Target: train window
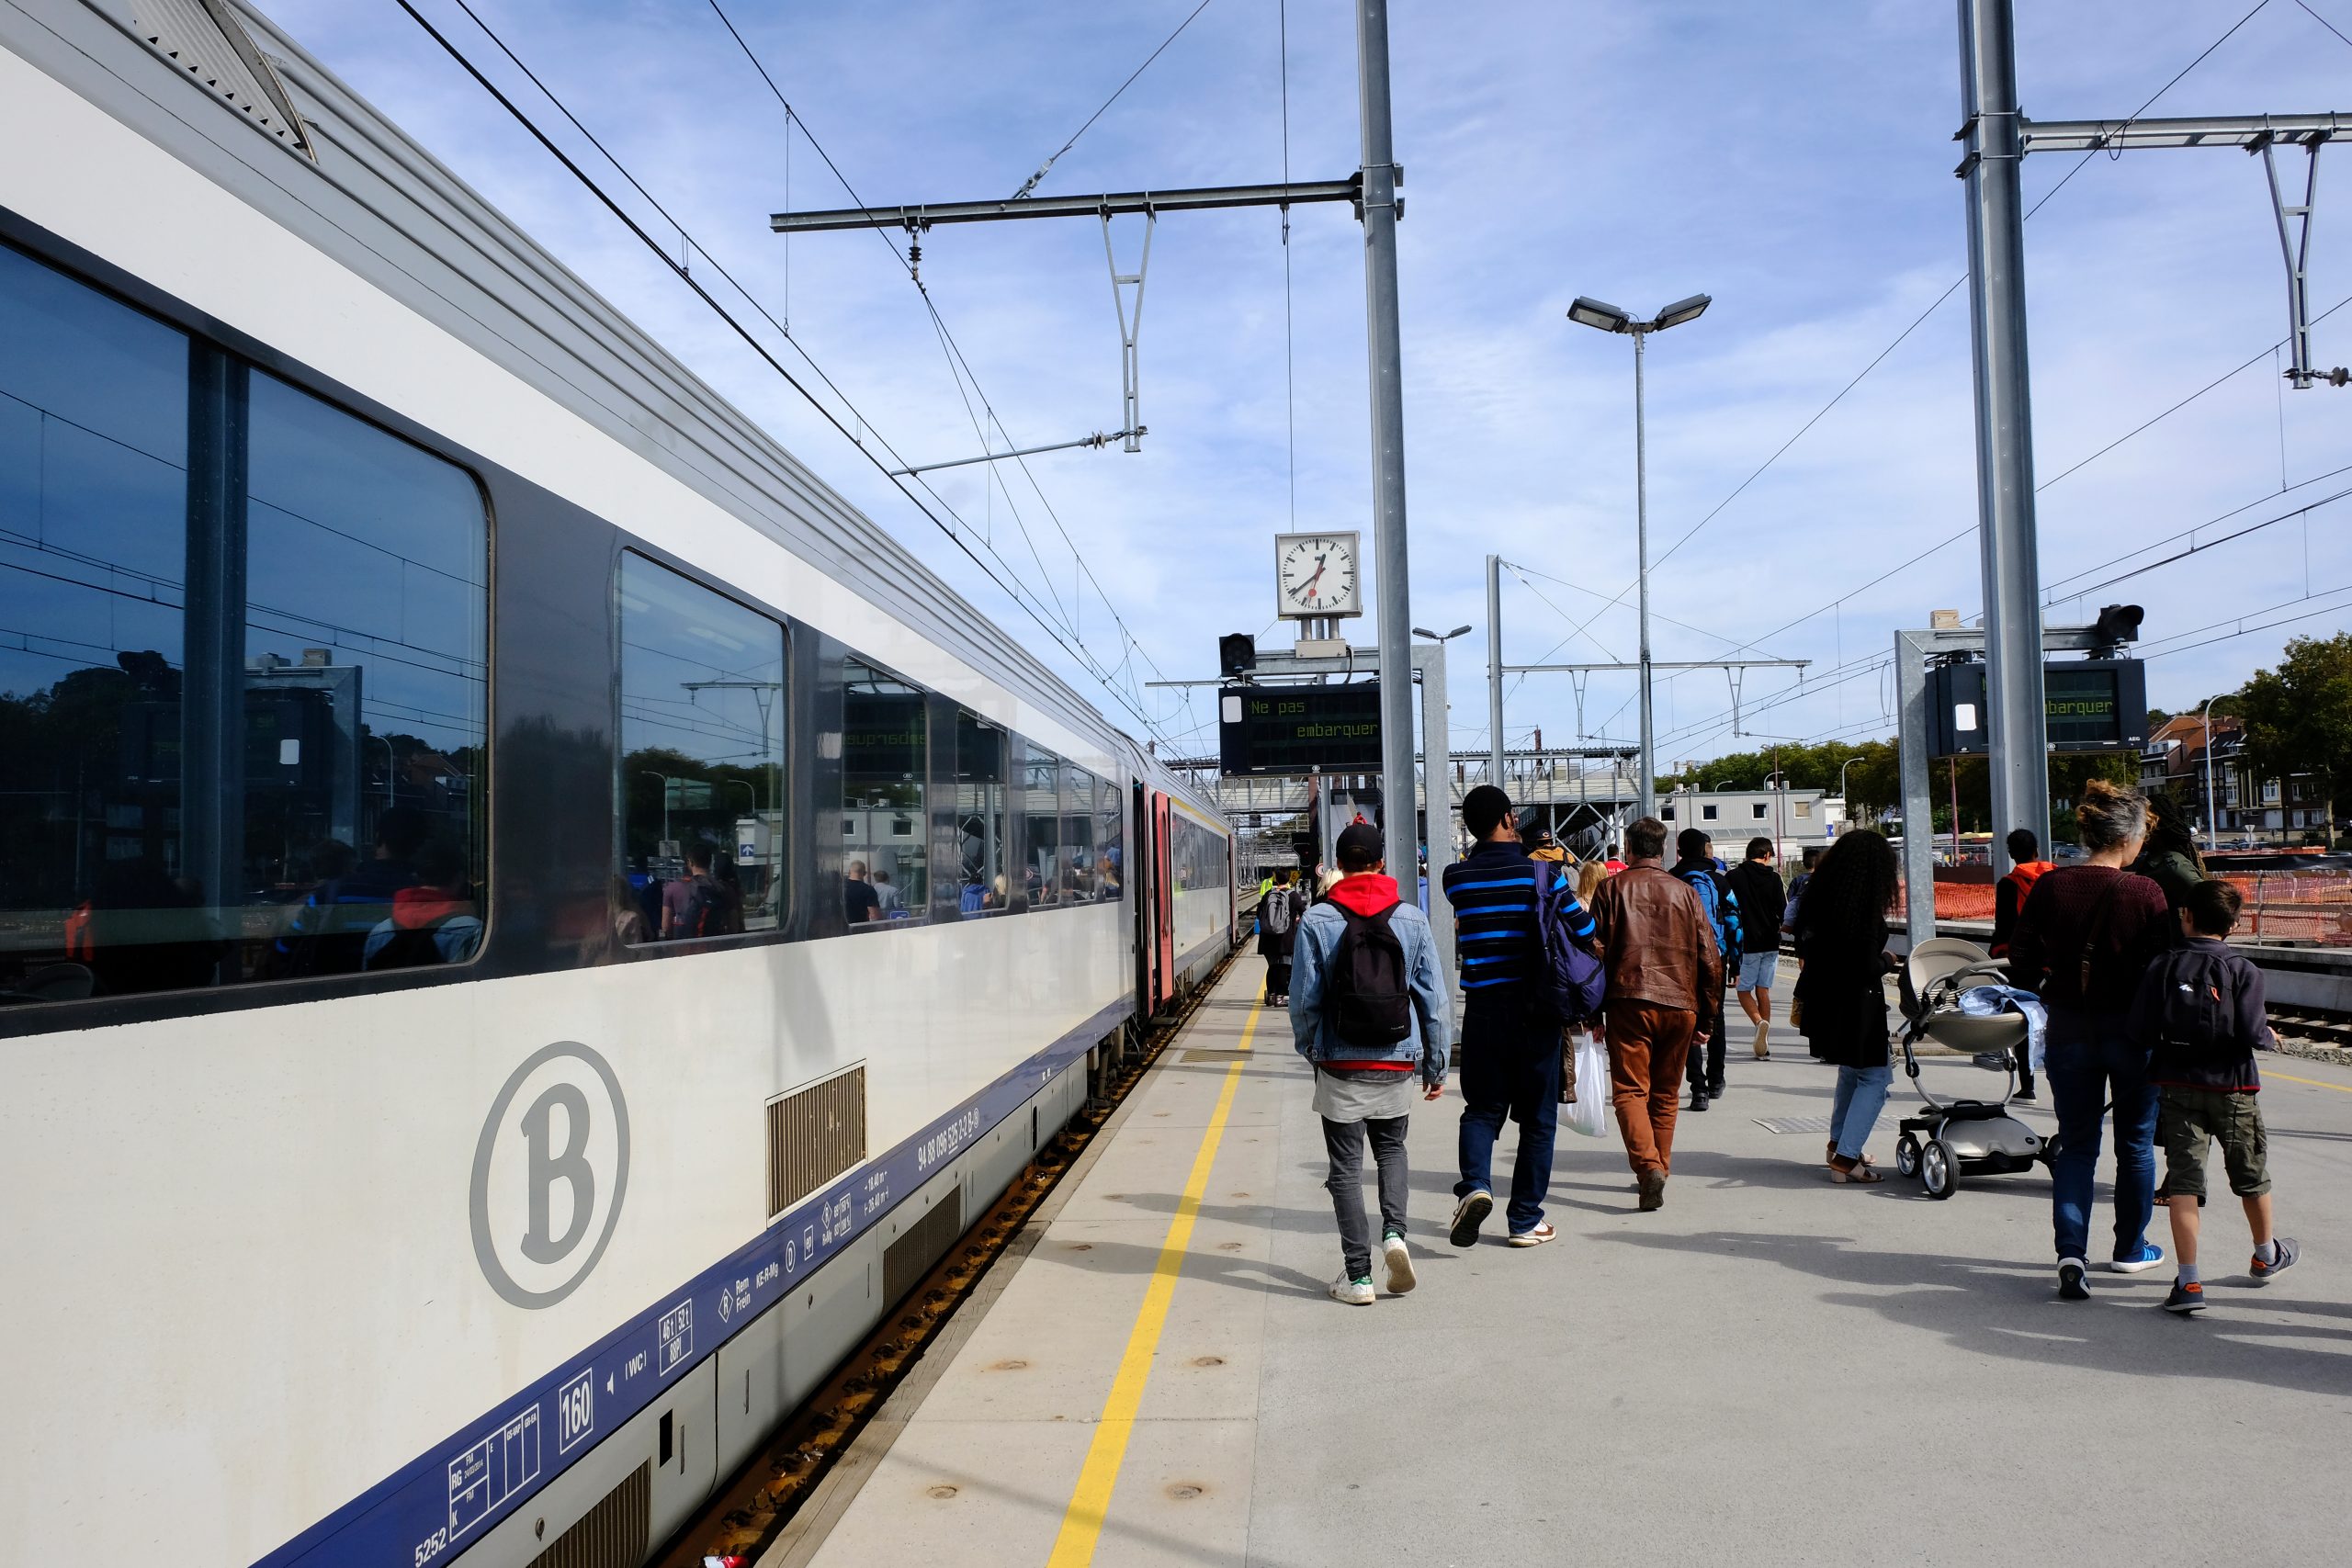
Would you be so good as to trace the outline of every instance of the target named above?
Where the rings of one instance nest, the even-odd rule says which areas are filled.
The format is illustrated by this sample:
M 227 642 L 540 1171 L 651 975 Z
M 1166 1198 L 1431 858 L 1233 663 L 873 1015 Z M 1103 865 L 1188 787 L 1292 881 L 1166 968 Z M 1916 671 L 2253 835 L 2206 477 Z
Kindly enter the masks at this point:
M 1115 901 L 1121 897 L 1124 880 L 1124 829 L 1127 794 L 1114 778 L 1097 781 L 1094 841 L 1097 863 L 1098 897 Z
M 1094 898 L 1098 876 L 1097 851 L 1094 843 L 1096 780 L 1092 774 L 1072 763 L 1064 762 L 1065 802 L 1062 838 L 1065 852 L 1062 882 L 1065 901 L 1089 902 Z
M 1005 797 L 1006 731 L 966 711 L 958 710 L 956 762 L 956 810 L 960 855 L 958 908 L 968 919 L 1007 908 Z
M 1058 904 L 1061 864 L 1060 761 L 1052 752 L 1024 740 L 1020 772 L 1023 831 L 1023 887 L 1019 895 L 1030 907 Z
M 0 252 L 0 1001 L 40 1001 L 467 960 L 480 945 L 487 646 L 487 517 L 475 481 L 456 467 L 7 247 Z
M 690 940 L 775 930 L 782 914 L 785 830 L 785 632 L 777 622 L 634 553 L 623 553 L 617 579 L 621 704 L 615 920 L 626 941 Z
M 925 820 L 928 721 L 922 691 L 853 657 L 844 661 L 842 775 L 844 795 L 841 845 L 844 860 L 844 914 L 851 924 L 923 919 L 930 906 Z

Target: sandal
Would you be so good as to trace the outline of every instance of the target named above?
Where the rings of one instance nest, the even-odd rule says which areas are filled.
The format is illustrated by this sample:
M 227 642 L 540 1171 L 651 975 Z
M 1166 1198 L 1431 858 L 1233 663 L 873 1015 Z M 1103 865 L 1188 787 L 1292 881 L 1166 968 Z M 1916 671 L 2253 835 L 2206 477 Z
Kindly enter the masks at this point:
M 1883 1182 L 1886 1178 L 1873 1168 L 1860 1161 L 1846 1162 L 1839 1156 L 1832 1160 L 1829 1168 L 1831 1179 L 1834 1183 L 1873 1184 Z
M 1826 1145 L 1826 1160 L 1833 1164 L 1837 1157 L 1837 1145 L 1832 1141 Z M 1859 1163 L 1863 1166 L 1874 1168 L 1876 1163 L 1873 1157 L 1865 1153 L 1860 1157 Z

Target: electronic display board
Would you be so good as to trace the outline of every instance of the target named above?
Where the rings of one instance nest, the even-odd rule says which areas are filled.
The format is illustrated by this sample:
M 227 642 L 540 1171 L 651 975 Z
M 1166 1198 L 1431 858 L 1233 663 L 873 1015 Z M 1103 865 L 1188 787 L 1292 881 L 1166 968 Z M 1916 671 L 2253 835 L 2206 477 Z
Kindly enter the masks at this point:
M 2136 751 L 2145 743 L 2145 668 L 2135 660 L 2080 660 L 2044 662 L 2046 730 L 2049 750 L 2057 753 Z M 1984 755 L 1989 737 L 1985 700 L 1985 665 L 1972 661 L 1942 666 L 1928 671 L 1935 757 Z
M 1220 750 L 1222 773 L 1228 774 L 1377 773 L 1382 769 L 1378 682 L 1341 684 L 1226 687 L 1220 693 Z

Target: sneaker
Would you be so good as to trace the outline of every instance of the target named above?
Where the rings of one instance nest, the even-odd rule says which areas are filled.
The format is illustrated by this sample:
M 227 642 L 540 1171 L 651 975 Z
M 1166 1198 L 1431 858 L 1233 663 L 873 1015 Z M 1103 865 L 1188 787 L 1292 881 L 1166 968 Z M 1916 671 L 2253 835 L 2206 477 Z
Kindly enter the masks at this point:
M 1386 1289 L 1391 1295 L 1401 1295 L 1413 1290 L 1417 1283 L 1417 1277 L 1406 1242 L 1402 1236 L 1391 1235 L 1385 1240 L 1383 1249 L 1386 1270 Z
M 1724 1082 L 1719 1081 L 1710 1083 L 1707 1089 L 1707 1094 L 1710 1100 L 1723 1098 L 1725 1092 L 1726 1086 Z
M 2164 1309 L 2176 1314 L 2188 1315 L 2201 1312 L 2206 1307 L 2200 1282 L 2183 1282 L 2177 1279 L 2165 1303 Z
M 2081 1258 L 2061 1258 L 2058 1268 L 2060 1299 L 2076 1301 L 2089 1300 L 2091 1293 L 2087 1288 L 2086 1266 Z
M 1690 1111 L 1702 1112 L 1709 1109 L 1709 1098 L 1704 1092 L 1693 1091 L 1687 1108 Z
M 2015 1101 L 2024 1103 L 2039 1103 L 2040 1097 L 2034 1089 L 2028 1088 L 2018 1091 L 2010 1097 Z
M 2278 1237 L 2275 1242 L 2276 1247 L 2276 1258 L 2269 1264 L 2263 1263 L 2257 1254 L 2251 1263 L 2249 1272 L 2257 1283 L 2263 1282 L 2292 1265 L 2300 1257 L 2300 1245 L 2292 1238 Z
M 1344 1274 L 1330 1284 L 1329 1292 L 1332 1299 L 1343 1304 L 1355 1305 L 1370 1305 L 1375 1301 L 1374 1288 L 1370 1276 L 1351 1279 Z
M 2111 1271 L 2129 1274 L 2149 1271 L 2161 1266 L 2166 1256 L 2165 1250 L 2155 1244 L 2143 1242 L 2136 1258 L 2110 1260 L 2106 1267 Z
M 1450 1228 L 1449 1240 L 1456 1247 L 1466 1247 L 1475 1245 L 1478 1237 L 1480 1226 L 1493 1206 L 1493 1199 L 1489 1192 L 1480 1190 L 1465 1194 L 1458 1204 Z
M 1556 1237 L 1556 1230 L 1548 1223 L 1539 1223 L 1535 1227 L 1526 1231 L 1511 1233 L 1508 1239 L 1508 1245 L 1516 1247 L 1532 1247 L 1550 1242 Z

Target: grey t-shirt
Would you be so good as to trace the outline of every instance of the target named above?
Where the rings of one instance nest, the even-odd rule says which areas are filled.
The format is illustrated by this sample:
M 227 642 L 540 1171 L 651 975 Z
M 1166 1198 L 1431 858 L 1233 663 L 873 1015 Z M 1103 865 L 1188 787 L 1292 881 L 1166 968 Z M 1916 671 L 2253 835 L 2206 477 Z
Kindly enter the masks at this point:
M 1416 1070 L 1335 1073 L 1320 1066 L 1317 1068 L 1313 1111 L 1326 1120 L 1347 1122 L 1409 1116 L 1419 1081 Z

